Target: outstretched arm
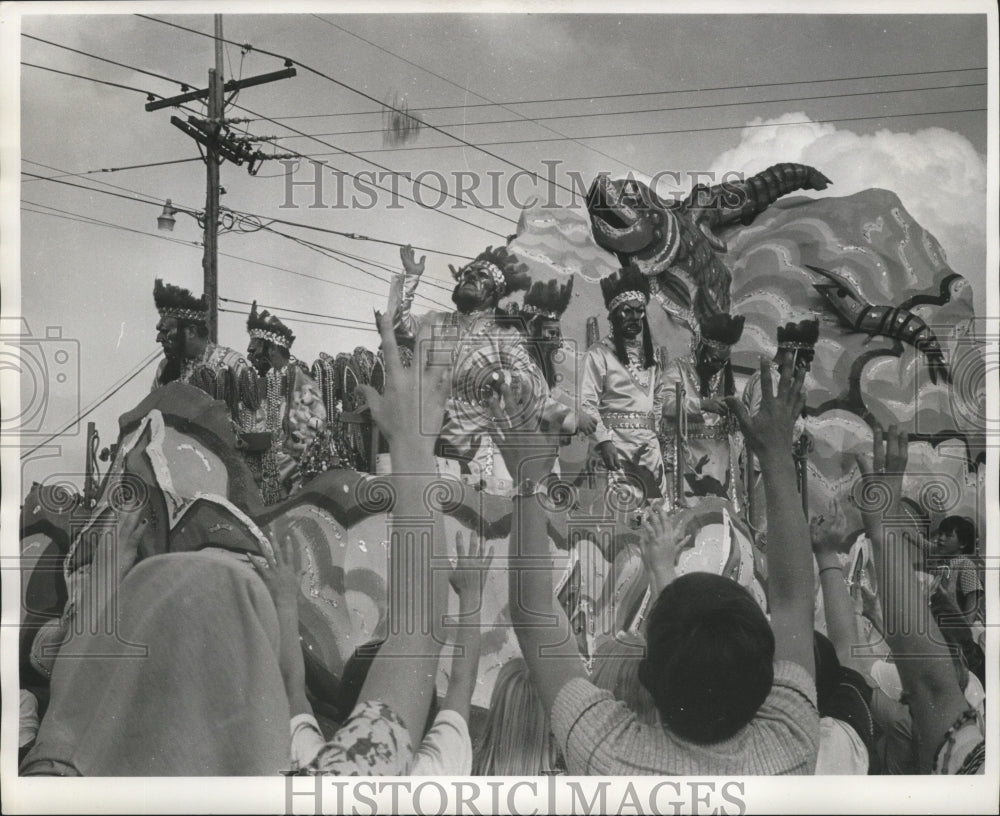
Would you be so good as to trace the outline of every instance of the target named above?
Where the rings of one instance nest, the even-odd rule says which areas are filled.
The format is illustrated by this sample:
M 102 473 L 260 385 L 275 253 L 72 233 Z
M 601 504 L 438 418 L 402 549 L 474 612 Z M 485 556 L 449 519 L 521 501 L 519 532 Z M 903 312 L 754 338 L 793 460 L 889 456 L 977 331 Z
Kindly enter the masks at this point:
M 917 743 L 917 759 L 920 772 L 929 773 L 948 730 L 969 707 L 962 691 L 943 637 L 930 610 L 926 590 L 917 579 L 919 539 L 916 529 L 901 507 L 902 482 L 908 456 L 908 436 L 891 426 L 883 439 L 883 432 L 876 427 L 873 437 L 873 455 L 871 461 L 859 459 L 858 463 L 862 471 L 862 517 L 873 548 L 883 606 L 885 637 L 894 655 L 903 686 L 907 694 Z
M 739 397 L 728 397 L 725 402 L 736 415 L 747 443 L 761 462 L 769 527 L 769 600 L 771 612 L 771 625 L 775 638 L 775 659 L 796 662 L 814 676 L 813 637 L 813 612 L 814 602 L 812 557 L 809 547 L 809 531 L 798 494 L 792 450 L 793 426 L 803 407 L 802 387 L 805 371 L 795 372 L 790 362 L 783 366 L 776 395 L 773 390 L 770 363 L 762 357 L 760 364 L 762 390 L 761 409 L 751 418 Z
M 869 673 L 872 657 L 867 660 L 853 656 L 853 647 L 861 643 L 858 620 L 846 583 L 840 557 L 840 547 L 847 535 L 846 520 L 839 503 L 834 499 L 829 508 L 829 517 L 825 514 L 810 520 L 810 533 L 813 551 L 819 572 L 828 635 L 836 650 L 840 663 L 864 674 Z
M 408 245 L 399 249 L 403 268 L 400 297 L 397 307 L 392 311 L 391 318 L 395 335 L 398 341 L 412 343 L 418 331 L 417 322 L 411 313 L 411 309 L 415 294 L 425 267 L 426 255 L 416 262 L 414 250 Z
M 442 706 L 442 710 L 454 710 L 468 723 L 472 696 L 475 688 L 481 651 L 481 612 L 483 591 L 487 574 L 493 557 L 492 548 L 484 557 L 481 539 L 472 533 L 468 554 L 464 550 L 460 532 L 456 540 L 457 564 L 450 577 L 450 582 L 459 599 L 455 653 L 452 660 L 452 668 L 447 691 Z
M 504 436 L 498 444 L 505 463 L 519 488 L 513 502 L 508 569 L 509 606 L 512 623 L 523 655 L 543 703 L 550 712 L 561 689 L 570 679 L 587 676 L 568 620 L 553 591 L 551 558 L 549 554 L 546 515 L 534 490 L 551 471 L 558 452 L 558 436 L 542 428 L 529 434 L 523 428 L 537 428 L 537 418 L 525 417 L 506 385 L 503 390 L 504 410 L 508 416 L 522 417 L 523 421 Z M 504 416 L 497 402 L 494 416 Z M 522 407 L 530 397 L 523 394 Z

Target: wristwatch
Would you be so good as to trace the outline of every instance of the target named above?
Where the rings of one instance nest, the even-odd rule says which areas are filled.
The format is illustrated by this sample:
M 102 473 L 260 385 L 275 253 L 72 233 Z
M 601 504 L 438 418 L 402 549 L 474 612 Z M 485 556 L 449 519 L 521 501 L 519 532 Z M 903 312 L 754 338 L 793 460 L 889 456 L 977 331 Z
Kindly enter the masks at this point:
M 513 498 L 526 498 L 538 494 L 548 495 L 548 490 L 544 481 L 536 481 L 530 478 L 526 478 L 519 483 L 513 494 Z

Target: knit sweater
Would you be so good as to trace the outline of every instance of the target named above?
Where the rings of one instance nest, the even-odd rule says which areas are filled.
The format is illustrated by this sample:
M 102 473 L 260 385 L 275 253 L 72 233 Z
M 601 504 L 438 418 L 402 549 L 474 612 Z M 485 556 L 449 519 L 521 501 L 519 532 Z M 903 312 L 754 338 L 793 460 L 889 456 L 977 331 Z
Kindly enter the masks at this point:
M 819 722 L 814 681 L 802 666 L 786 661 L 776 661 L 771 691 L 752 721 L 731 738 L 711 745 L 698 745 L 682 739 L 660 725 L 644 725 L 626 705 L 581 677 L 567 682 L 559 692 L 552 711 L 553 731 L 563 752 L 570 775 L 671 775 L 754 775 L 811 774 L 815 772 L 819 735 Z

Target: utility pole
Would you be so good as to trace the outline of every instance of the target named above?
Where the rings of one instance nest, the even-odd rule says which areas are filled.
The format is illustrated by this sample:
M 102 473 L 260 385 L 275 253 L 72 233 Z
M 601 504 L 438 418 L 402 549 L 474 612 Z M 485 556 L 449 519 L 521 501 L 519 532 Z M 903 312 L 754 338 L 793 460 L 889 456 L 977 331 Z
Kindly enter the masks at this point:
M 203 290 L 209 305 L 208 329 L 210 342 L 218 343 L 218 236 L 221 158 L 217 146 L 217 139 L 222 127 L 224 108 L 222 90 L 223 86 L 222 15 L 217 13 L 214 17 L 215 39 L 215 68 L 209 70 L 208 118 L 212 136 L 206 147 L 207 181 L 204 234 L 203 279 Z
M 217 13 L 214 17 L 214 67 L 208 70 L 208 89 L 186 92 L 174 97 L 147 102 L 145 106 L 147 112 L 175 106 L 197 99 L 206 99 L 208 108 L 207 120 L 189 117 L 186 122 L 175 116 L 171 117 L 171 123 L 193 138 L 203 147 L 207 171 L 206 201 L 204 219 L 203 290 L 209 305 L 208 324 L 210 339 L 213 343 L 218 341 L 218 235 L 220 220 L 220 165 L 226 159 L 238 165 L 248 162 L 251 175 L 265 158 L 276 158 L 250 149 L 246 139 L 237 139 L 230 135 L 225 115 L 224 93 L 295 76 L 296 71 L 288 59 L 284 70 L 226 83 L 223 76 L 223 38 L 222 15 Z

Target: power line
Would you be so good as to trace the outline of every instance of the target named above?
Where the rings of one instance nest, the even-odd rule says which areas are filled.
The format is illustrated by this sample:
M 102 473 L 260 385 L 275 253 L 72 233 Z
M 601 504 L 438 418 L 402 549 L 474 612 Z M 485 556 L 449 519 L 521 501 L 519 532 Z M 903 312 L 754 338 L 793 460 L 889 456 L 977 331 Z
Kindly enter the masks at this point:
M 416 199 L 379 184 L 375 184 L 373 180 L 373 186 L 401 197 L 418 205 L 427 209 L 431 209 L 454 220 L 487 232 L 498 237 L 505 238 L 503 234 L 494 231 L 451 213 L 435 208 L 428 207 Z M 143 73 L 147 73 L 153 76 L 173 82 L 182 86 L 185 90 L 190 86 L 186 83 L 146 71 L 142 69 L 95 55 L 89 52 L 80 51 L 46 40 L 41 40 L 42 42 L 82 54 L 86 56 Z M 264 116 L 256 112 L 234 103 L 235 95 L 226 103 L 265 121 L 269 121 L 281 127 L 283 127 L 299 135 L 309 136 L 294 128 L 277 121 Z M 401 174 L 388 168 L 374 162 L 370 161 L 359 155 L 351 154 L 350 151 L 344 151 L 337 146 L 318 139 L 313 139 L 323 145 L 337 151 L 349 153 L 364 162 L 397 176 L 403 175 L 405 179 L 408 174 Z M 474 207 L 509 223 L 516 223 L 515 221 L 493 210 L 480 206 L 475 202 L 471 202 Z M 421 182 L 413 182 L 430 189 L 460 203 L 467 203 L 444 190 L 439 189 Z M 146 18 L 148 19 L 181 28 L 196 33 L 202 33 L 191 29 L 151 18 Z M 359 181 L 357 174 L 348 174 L 333 167 L 334 172 L 342 173 L 349 175 L 355 180 Z M 185 106 L 181 105 L 180 108 L 192 113 L 198 113 L 193 111 Z M 239 45 L 228 40 L 222 41 L 229 44 Z M 214 35 L 204 35 L 214 39 Z M 332 167 L 326 163 L 321 162 L 321 164 Z M 145 15 L 136 15 L 140 17 L 145 17 Z
M 433 106 L 420 106 L 420 112 L 444 110 L 457 110 L 492 107 L 503 107 L 534 104 L 551 104 L 563 102 L 585 101 L 691 93 L 700 93 L 793 85 L 828 83 L 928 75 L 937 74 L 987 70 L 987 66 L 979 67 L 941 69 L 842 77 L 773 82 L 754 83 L 736 86 L 719 86 L 703 88 L 685 88 L 571 97 L 560 97 L 540 99 L 514 100 L 499 102 Z M 373 110 L 284 116 L 282 120 L 372 115 L 382 114 L 382 107 Z
M 385 283 L 386 279 L 370 271 L 347 262 L 341 257 L 347 254 L 333 248 L 275 230 L 270 230 L 275 234 L 286 238 L 326 256 L 379 281 Z M 360 261 L 394 273 L 395 271 L 370 259 L 347 255 L 347 257 L 355 257 Z M 430 286 L 450 292 L 451 289 L 432 281 L 424 281 Z M 435 305 L 448 309 L 449 307 L 420 293 L 416 293 Z
M 340 328 L 344 328 L 359 331 L 369 331 L 374 333 L 378 333 L 377 329 L 351 325 L 343 325 L 331 322 L 310 320 L 302 318 L 292 317 L 287 317 L 287 321 L 294 322 L 331 327 Z M 218 311 L 223 313 L 242 314 L 244 313 L 238 311 L 219 307 Z
M 759 100 L 640 109 L 624 111 L 567 114 L 538 117 L 533 119 L 525 117 L 519 119 L 493 120 L 439 124 L 438 127 L 469 127 L 526 122 L 531 123 L 561 119 L 583 119 L 613 116 L 621 117 L 652 113 L 721 108 L 740 106 L 773 104 L 787 102 L 809 101 L 900 93 L 905 93 L 978 87 L 985 87 L 987 83 L 967 83 L 965 84 L 846 93 L 829 95 L 807 96 Z M 381 129 L 354 130 L 312 134 L 318 136 L 360 135 L 382 133 Z M 300 138 L 297 136 L 284 136 L 280 139 Z M 576 137 L 565 137 L 571 139 Z
M 136 370 L 124 380 L 113 386 L 60 430 L 52 434 L 30 449 L 20 454 L 20 460 L 24 459 L 54 439 L 65 433 L 81 420 L 88 416 L 141 373 L 146 367 L 160 356 L 162 350 L 158 349 L 142 362 Z
M 80 50 L 61 44 L 22 32 L 20 36 L 97 60 L 165 81 L 179 86 L 183 92 L 195 87 L 188 83 L 137 67 L 102 57 L 86 51 Z
M 298 60 L 263 49 L 256 46 L 252 46 L 257 52 L 285 61 L 290 61 L 304 70 L 386 108 L 404 117 L 414 119 L 412 115 L 378 99 L 365 92 L 335 78 Z M 458 142 L 466 147 L 476 150 L 516 169 L 526 173 L 537 180 L 541 179 L 538 174 L 512 161 L 485 149 L 481 146 L 468 141 L 428 123 L 421 123 L 427 127 L 440 133 Z M 184 30 L 198 35 L 215 39 L 213 35 L 174 23 L 145 15 L 139 14 L 139 17 Z M 549 183 L 573 194 L 573 189 L 549 179 Z M 223 38 L 223 42 L 234 42 Z
M 226 209 L 237 215 L 309 230 L 332 234 L 358 241 L 364 241 L 399 247 L 407 246 L 407 244 L 386 239 L 374 238 L 356 233 L 350 233 L 288 220 L 260 215 L 243 211 Z M 151 205 L 160 206 L 165 203 L 165 199 L 154 199 L 145 194 L 112 185 L 118 189 L 128 190 L 134 195 L 130 196 L 67 181 L 60 177 L 47 177 L 21 170 L 22 175 L 26 175 L 35 180 L 49 181 L 90 191 Z M 413 250 L 465 259 L 470 257 L 431 248 L 413 246 Z M 26 159 L 33 164 L 41 164 Z
M 452 80 L 367 39 L 317 14 L 313 14 L 315 18 L 367 44 L 372 47 L 447 83 L 456 88 L 491 103 L 496 104 L 492 99 L 469 89 Z M 641 172 L 621 160 L 591 146 L 578 141 L 574 138 L 545 125 L 539 125 L 545 130 L 568 139 L 596 154 L 615 162 L 622 164 L 627 168 L 635 172 Z M 540 118 L 531 118 L 508 107 L 499 105 L 505 110 L 518 116 L 519 120 L 510 120 L 540 123 Z
M 85 215 L 22 199 L 21 203 L 36 207 L 41 207 L 54 212 L 47 212 L 29 209 L 24 211 L 86 224 L 96 225 L 167 241 L 190 247 L 199 247 L 200 243 L 186 241 L 172 237 L 144 231 Z M 274 265 L 229 253 L 219 252 L 222 256 L 327 284 L 383 298 L 384 293 Z M 301 244 L 306 248 L 332 258 L 320 248 L 334 252 L 331 248 L 310 244 L 294 237 L 278 232 L 279 236 L 287 238 Z M 418 291 L 415 295 L 433 306 L 448 309 L 448 306 Z M 395 271 L 374 261 L 356 256 L 348 256 L 388 270 Z M 352 268 L 370 275 L 367 271 L 349 264 L 344 264 Z M 377 280 L 385 282 L 381 277 L 374 276 Z M 332 260 L 341 260 L 334 256 Z
M 987 108 L 978 107 L 965 109 L 929 111 L 879 115 L 831 118 L 792 122 L 778 122 L 677 129 L 669 129 L 650 131 L 580 136 L 574 138 L 585 140 L 616 138 L 624 138 L 732 130 L 741 130 L 745 128 L 782 127 L 814 124 L 859 121 L 979 112 L 985 112 Z M 453 149 L 460 146 L 447 144 L 443 145 L 402 147 L 370 150 L 365 152 L 372 153 L 402 151 Z M 482 143 L 488 146 L 542 143 L 564 141 L 559 138 L 518 139 Z M 320 156 L 326 154 L 314 154 Z
M 185 158 L 131 165 L 119 167 L 102 168 L 72 173 L 66 173 L 56 176 L 30 179 L 21 183 L 27 183 L 27 181 L 54 180 L 62 178 L 75 177 L 80 177 L 102 173 L 112 173 L 138 169 L 143 169 L 176 164 L 203 161 L 200 157 Z M 36 162 L 30 162 L 36 164 Z
M 271 233 L 293 241 L 312 250 L 338 261 L 348 267 L 354 269 L 385 283 L 385 279 L 359 267 L 353 265 L 342 260 L 338 255 L 346 255 L 361 262 L 366 262 L 378 266 L 382 266 L 370 259 L 359 256 L 351 256 L 336 249 L 302 239 L 274 229 L 269 226 L 264 226 L 263 229 Z M 107 190 L 103 190 L 83 185 L 56 179 L 50 179 L 32 174 L 22 171 L 23 174 L 29 175 L 39 179 L 52 180 L 56 183 L 71 186 L 90 191 L 109 195 L 125 199 L 131 201 L 139 201 L 146 204 L 153 203 L 159 205 L 159 202 L 151 202 Z M 440 307 L 447 308 L 445 305 L 425 295 L 418 293 L 420 297 L 436 306 Z M 276 218 L 274 222 L 290 224 L 294 226 L 307 226 L 290 222 L 286 222 Z M 431 281 L 426 281 L 429 285 L 444 289 L 447 288 Z M 238 213 L 242 215 L 249 215 L 255 218 L 261 218 L 263 217 L 247 213 Z M 131 190 L 135 196 L 141 196 L 146 195 Z M 330 231 L 323 228 L 316 228 L 326 232 Z M 149 233 L 141 233 L 141 231 L 136 231 L 142 234 L 151 234 Z M 338 234 L 349 235 L 345 233 L 336 233 Z M 435 251 L 433 250 L 420 250 L 423 251 Z M 398 247 L 403 245 L 396 244 Z M 336 283 L 331 280 L 330 283 Z M 451 255 L 451 253 L 442 253 L 447 254 Z
M 349 155 L 365 163 L 389 173 L 394 176 L 401 177 L 412 183 L 429 189 L 459 203 L 467 203 L 479 210 L 510 223 L 517 223 L 514 220 L 482 206 L 475 202 L 466 202 L 456 196 L 445 191 L 410 178 L 408 173 L 402 173 L 367 159 L 363 155 L 338 147 L 277 120 L 262 115 L 237 104 L 237 108 L 278 126 L 292 131 L 296 135 L 308 138 L 337 151 L 337 155 Z M 427 205 L 417 199 L 377 183 L 372 179 L 372 186 L 416 204 L 422 208 L 431 210 L 499 237 L 506 237 L 501 234 L 448 212 Z M 336 173 L 349 176 L 356 181 L 361 181 L 356 174 L 341 170 L 325 162 L 320 162 Z M 310 158 L 303 154 L 288 150 L 301 158 Z
M 164 236 L 101 220 L 83 214 L 75 213 L 39 203 L 21 199 L 22 204 L 51 210 L 54 212 L 47 212 L 40 210 L 24 210 L 27 212 L 65 219 L 82 223 L 103 226 L 123 231 L 160 239 L 187 246 L 197 247 L 196 242 L 190 242 L 168 236 Z
M 70 173 L 64 169 L 22 157 L 21 161 L 61 174 L 58 176 L 36 176 L 33 180 L 54 180 L 76 176 L 78 174 Z M 137 196 L 143 196 L 151 198 L 156 198 L 124 186 L 112 183 L 99 178 L 94 178 L 94 182 L 119 191 L 131 193 Z M 157 199 L 157 204 L 161 204 L 165 203 L 165 199 Z M 101 192 L 102 191 L 87 186 L 85 189 Z M 197 156 L 195 160 L 201 160 Z M 23 179 L 21 183 L 26 183 Z
M 145 95 L 150 99 L 155 97 L 160 98 L 165 98 L 159 95 L 144 89 L 78 74 L 32 63 L 21 61 L 21 65 L 71 77 L 121 89 L 132 91 Z
M 312 312 L 264 303 L 256 301 L 257 305 L 270 310 L 340 321 L 360 324 L 364 326 L 371 326 L 371 321 L 360 320 L 340 315 L 336 315 Z M 253 306 L 254 302 L 218 296 L 220 301 L 228 303 L 233 303 L 245 306 Z

